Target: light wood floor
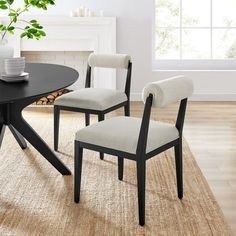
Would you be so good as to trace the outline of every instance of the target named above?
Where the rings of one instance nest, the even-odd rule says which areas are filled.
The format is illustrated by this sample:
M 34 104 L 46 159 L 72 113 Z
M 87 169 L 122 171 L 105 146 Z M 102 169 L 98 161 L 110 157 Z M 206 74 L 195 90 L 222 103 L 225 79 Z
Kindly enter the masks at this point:
M 236 235 L 236 102 L 190 102 L 187 109 L 184 131 L 184 135 L 199 165 L 211 188 L 223 212 L 235 235 Z M 152 117 L 155 119 L 174 119 L 176 116 L 176 106 L 174 105 L 167 108 L 160 109 L 153 112 Z M 134 102 L 136 103 L 132 103 L 131 116 L 141 116 L 143 109 L 142 103 Z
M 184 130 L 184 135 L 198 163 L 210 186 L 223 212 L 235 235 L 236 235 L 236 102 L 189 102 Z M 155 110 L 152 115 L 153 119 L 171 120 L 175 119 L 176 115 L 177 106 L 173 105 L 163 109 Z M 142 117 L 143 108 L 143 104 L 140 102 L 132 102 L 131 107 L 131 116 Z M 43 109 L 47 112 L 51 112 L 51 109 Z M 118 115 L 123 113 L 123 111 L 117 111 Z

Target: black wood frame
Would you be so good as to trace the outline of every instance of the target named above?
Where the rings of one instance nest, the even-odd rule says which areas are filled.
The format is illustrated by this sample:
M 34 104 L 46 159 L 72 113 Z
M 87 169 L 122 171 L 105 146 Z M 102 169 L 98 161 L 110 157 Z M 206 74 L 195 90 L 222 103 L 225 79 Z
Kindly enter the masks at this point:
M 105 119 L 105 114 L 106 114 L 119 108 L 124 107 L 124 110 L 125 116 L 130 116 L 130 93 L 131 83 L 132 67 L 132 63 L 133 62 L 129 61 L 127 71 L 125 89 L 125 93 L 127 97 L 127 101 L 121 103 L 109 108 L 105 110 L 96 110 L 79 108 L 64 106 L 54 105 L 54 150 L 58 152 L 59 133 L 59 129 L 60 111 L 63 110 L 74 112 L 80 112 L 85 114 L 85 124 L 87 127 L 90 123 L 90 114 L 93 114 L 98 115 L 98 121 L 101 121 Z M 91 86 L 91 72 L 92 68 L 88 64 L 87 69 L 85 85 L 85 88 L 90 88 Z M 103 160 L 104 158 L 104 153 L 100 151 L 100 159 Z
M 142 227 L 145 223 L 145 192 L 146 170 L 146 161 L 152 157 L 159 154 L 168 149 L 174 147 L 175 153 L 176 174 L 177 184 L 177 188 L 178 198 L 181 199 L 183 198 L 183 180 L 182 157 L 182 134 L 187 103 L 187 98 L 181 100 L 178 113 L 177 120 L 175 125 L 179 132 L 179 138 L 164 145 L 146 154 L 146 149 L 149 126 L 152 103 L 153 96 L 150 94 L 146 101 L 141 125 L 137 147 L 136 154 L 133 154 L 120 151 L 91 144 L 77 141 L 75 141 L 75 162 L 74 169 L 75 173 L 74 178 L 74 201 L 79 204 L 80 198 L 81 176 L 82 167 L 83 149 L 88 149 L 116 156 L 118 157 L 118 179 L 123 180 L 124 158 L 136 161 L 137 171 L 137 177 L 139 218 L 139 223 Z

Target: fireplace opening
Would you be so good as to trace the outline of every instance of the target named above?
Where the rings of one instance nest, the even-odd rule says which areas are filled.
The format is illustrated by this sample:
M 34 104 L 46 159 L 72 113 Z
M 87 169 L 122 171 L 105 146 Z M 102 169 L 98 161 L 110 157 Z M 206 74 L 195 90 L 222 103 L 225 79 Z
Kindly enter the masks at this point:
M 55 92 L 36 101 L 33 105 L 53 105 L 56 98 L 64 94 L 77 89 L 84 88 L 85 84 L 85 80 L 87 67 L 87 62 L 89 55 L 93 52 L 87 51 L 76 51 L 38 51 L 22 51 L 21 56 L 26 58 L 26 62 L 29 63 L 46 63 L 62 65 L 68 66 L 75 69 L 79 72 L 79 78 L 73 85 L 69 87 Z

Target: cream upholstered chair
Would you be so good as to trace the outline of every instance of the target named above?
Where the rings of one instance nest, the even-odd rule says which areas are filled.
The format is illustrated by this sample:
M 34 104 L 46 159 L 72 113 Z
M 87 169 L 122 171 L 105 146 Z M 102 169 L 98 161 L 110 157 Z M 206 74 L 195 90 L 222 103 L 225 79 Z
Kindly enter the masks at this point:
M 88 65 L 85 86 L 85 88 L 72 92 L 66 94 L 56 99 L 54 105 L 54 148 L 57 152 L 58 148 L 59 124 L 60 110 L 64 110 L 76 112 L 80 112 L 85 113 L 86 127 L 90 122 L 90 114 L 97 114 L 99 121 L 104 120 L 105 114 L 121 107 L 124 107 L 125 115 L 128 116 L 130 115 L 130 91 L 131 79 L 132 65 L 130 56 L 123 54 L 97 54 L 91 53 L 88 59 Z M 114 90 L 112 89 L 95 88 L 91 88 L 91 72 L 94 67 L 110 68 L 121 69 L 127 69 L 125 91 Z M 100 153 L 100 158 L 103 159 L 103 153 Z
M 182 133 L 186 108 L 187 103 L 187 99 L 193 92 L 193 85 L 191 80 L 182 76 L 178 76 L 165 80 L 147 84 L 143 90 L 143 100 L 146 102 L 142 119 L 130 117 L 115 117 L 92 125 L 80 130 L 76 133 L 75 148 L 75 164 L 74 187 L 74 199 L 77 204 L 80 199 L 81 173 L 82 166 L 83 148 L 106 153 L 113 155 L 118 156 L 118 176 L 119 180 L 123 180 L 123 172 L 124 158 L 130 159 L 136 161 L 137 169 L 138 193 L 139 217 L 139 225 L 145 225 L 145 183 L 146 161 L 152 157 L 172 147 L 175 147 L 175 156 L 178 196 L 181 200 L 183 196 L 182 157 Z M 151 107 L 162 107 L 181 100 L 176 124 L 172 124 L 150 121 Z

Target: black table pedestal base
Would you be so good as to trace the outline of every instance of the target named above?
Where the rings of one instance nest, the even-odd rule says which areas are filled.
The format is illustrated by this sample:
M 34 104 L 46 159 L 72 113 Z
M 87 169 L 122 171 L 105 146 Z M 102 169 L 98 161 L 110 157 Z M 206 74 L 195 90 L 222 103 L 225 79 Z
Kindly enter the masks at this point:
M 0 105 L 0 148 L 3 139 L 4 133 L 6 126 L 8 126 L 21 148 L 24 149 L 28 146 L 27 145 L 24 139 L 25 138 L 28 142 L 32 144 L 37 151 L 41 153 L 44 158 L 48 160 L 62 175 L 71 175 L 70 171 L 58 158 L 55 154 L 48 146 L 33 129 L 23 118 L 21 113 L 24 107 L 25 107 L 34 101 L 29 100 L 22 102 L 17 102 Z

